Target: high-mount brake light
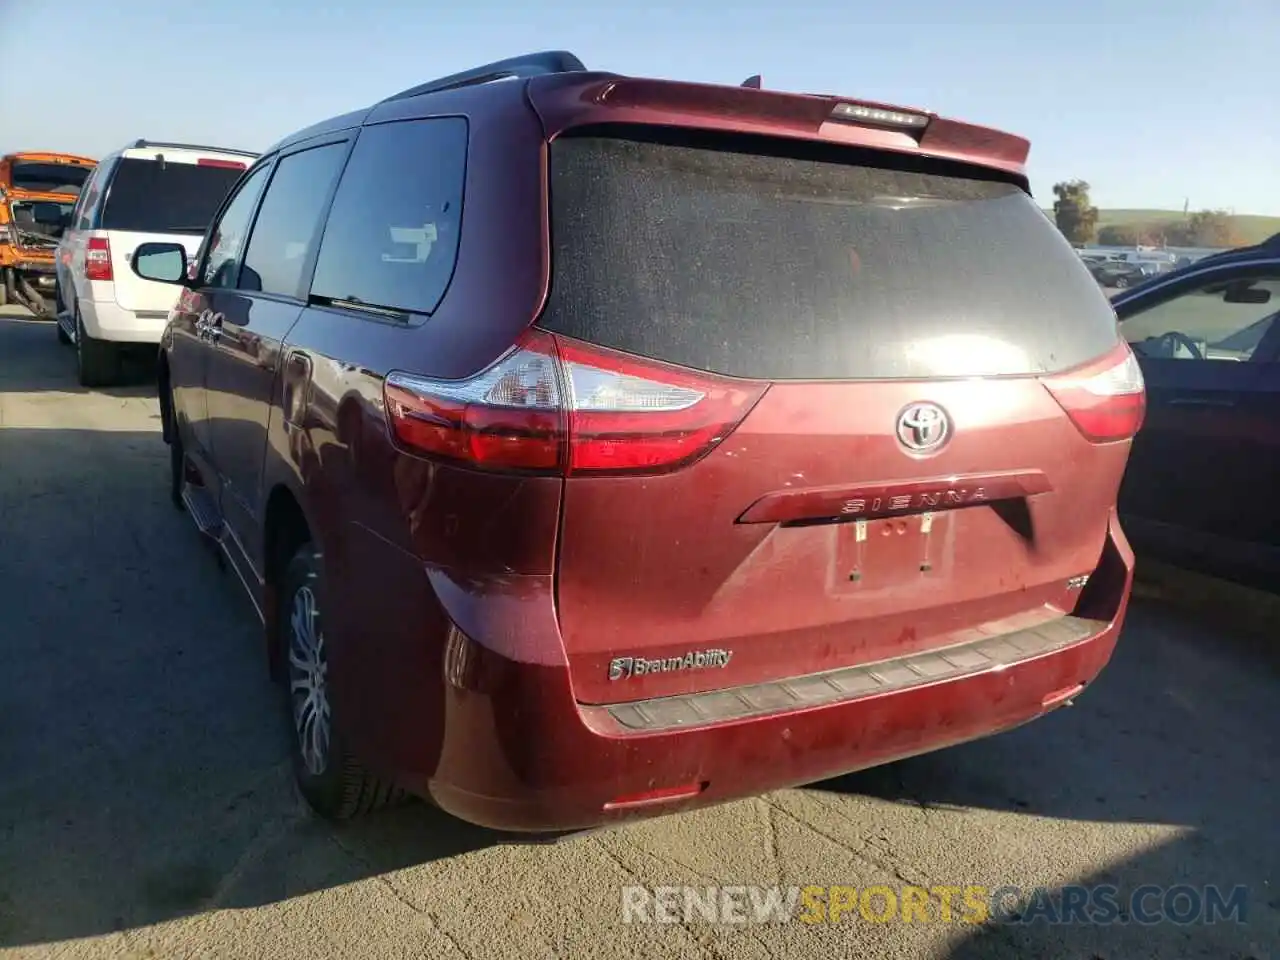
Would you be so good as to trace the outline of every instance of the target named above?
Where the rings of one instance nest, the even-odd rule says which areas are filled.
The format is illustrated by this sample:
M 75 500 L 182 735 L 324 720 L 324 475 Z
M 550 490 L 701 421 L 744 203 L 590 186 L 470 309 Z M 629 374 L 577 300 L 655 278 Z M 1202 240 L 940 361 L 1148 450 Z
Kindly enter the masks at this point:
M 878 126 L 905 129 L 921 129 L 928 125 L 929 119 L 928 115 L 849 103 L 837 103 L 831 113 L 831 119 Z
M 246 170 L 246 164 L 242 162 L 221 159 L 209 158 L 197 158 L 197 165 L 202 166 L 242 170 Z
M 1073 372 L 1044 378 L 1043 383 L 1084 436 L 1094 442 L 1108 442 L 1133 438 L 1141 427 L 1145 416 L 1145 387 L 1142 372 L 1137 360 L 1127 343 L 1121 342 L 1116 348 L 1099 361 Z
M 394 436 L 407 447 L 483 469 L 513 470 L 564 475 L 665 472 L 693 462 L 708 453 L 736 427 L 764 393 L 766 386 L 686 370 L 574 341 L 532 327 L 498 362 L 464 380 L 437 380 L 399 372 L 388 375 L 384 388 L 387 416 Z

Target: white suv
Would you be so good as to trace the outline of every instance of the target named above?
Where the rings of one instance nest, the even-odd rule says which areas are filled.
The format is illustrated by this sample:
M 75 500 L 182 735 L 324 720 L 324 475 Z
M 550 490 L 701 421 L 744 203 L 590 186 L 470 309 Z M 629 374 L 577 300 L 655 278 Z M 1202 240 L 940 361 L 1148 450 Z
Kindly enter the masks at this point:
M 142 279 L 129 267 L 133 251 L 144 241 L 181 242 L 192 261 L 209 223 L 228 191 L 258 155 L 238 150 L 139 140 L 103 158 L 84 186 L 58 248 L 56 263 L 56 302 L 59 340 L 76 345 L 79 382 L 86 386 L 107 386 L 119 378 L 121 350 L 133 344 L 158 344 L 178 292 L 176 286 Z

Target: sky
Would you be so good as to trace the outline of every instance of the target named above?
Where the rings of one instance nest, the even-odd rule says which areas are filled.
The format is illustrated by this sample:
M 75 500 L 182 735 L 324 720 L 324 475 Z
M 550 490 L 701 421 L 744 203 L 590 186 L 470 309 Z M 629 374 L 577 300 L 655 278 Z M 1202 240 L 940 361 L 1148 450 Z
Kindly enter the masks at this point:
M 170 0 L 123 0 L 85 5 L 85 16 L 50 16 L 46 0 L 0 0 L 0 151 L 43 149 L 99 156 L 139 137 L 259 150 L 313 122 L 363 106 L 428 79 L 523 52 L 567 48 L 594 70 L 734 85 L 758 72 L 769 89 L 830 93 L 917 107 L 1018 133 L 1031 140 L 1030 170 L 1034 194 L 1048 206 L 1053 183 L 1070 177 L 1087 180 L 1098 207 L 1219 209 L 1280 216 L 1280 0 L 1072 0 L 1068 3 L 1039 0 L 914 0 L 908 3 L 812 0 L 653 2 L 470 0 L 224 0 L 193 4 Z

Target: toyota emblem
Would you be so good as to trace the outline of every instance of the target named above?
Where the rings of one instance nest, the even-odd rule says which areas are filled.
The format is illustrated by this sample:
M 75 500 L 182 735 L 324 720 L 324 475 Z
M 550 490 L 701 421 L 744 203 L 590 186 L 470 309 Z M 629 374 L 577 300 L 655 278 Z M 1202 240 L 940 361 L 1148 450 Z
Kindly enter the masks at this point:
M 910 451 L 917 453 L 925 453 L 935 451 L 949 438 L 951 430 L 949 418 L 942 408 L 932 403 L 922 402 L 909 405 L 900 413 L 897 423 L 897 435 L 900 443 Z

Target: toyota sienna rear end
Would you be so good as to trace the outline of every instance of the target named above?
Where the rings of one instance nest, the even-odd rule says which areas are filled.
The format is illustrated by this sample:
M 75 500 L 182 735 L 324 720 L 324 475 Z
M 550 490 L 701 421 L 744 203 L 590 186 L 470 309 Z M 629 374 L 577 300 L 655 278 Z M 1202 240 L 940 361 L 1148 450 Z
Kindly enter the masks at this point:
M 1144 407 L 1143 381 L 1107 301 L 1069 245 L 1028 194 L 1023 139 L 909 110 L 836 98 L 559 72 L 459 93 L 453 87 L 405 93 L 419 115 L 466 115 L 469 124 L 466 190 L 454 285 L 422 332 L 450 330 L 452 352 L 403 353 L 385 380 L 385 413 L 395 454 L 426 470 L 415 541 L 444 621 L 439 750 L 399 779 L 464 819 L 519 831 L 584 828 L 800 784 L 987 735 L 1026 722 L 1077 696 L 1109 660 L 1124 615 L 1134 560 L 1116 519 L 1116 493 Z M 514 261 L 485 288 L 470 262 L 523 235 L 542 239 L 535 272 Z M 512 194 L 500 205 L 485 195 L 526 182 L 536 188 L 536 224 Z M 535 114 L 537 140 L 520 147 L 518 111 Z M 436 692 L 392 697 L 404 717 Z M 527 282 L 533 311 L 506 309 Z M 501 206 L 502 229 L 485 222 Z

